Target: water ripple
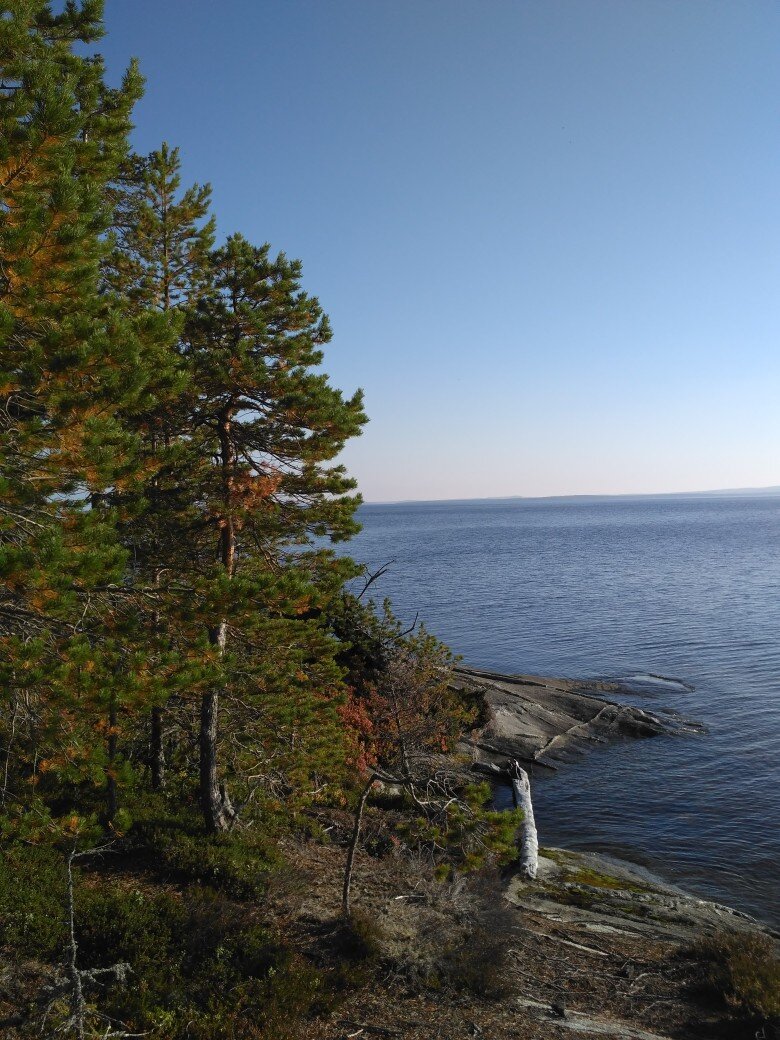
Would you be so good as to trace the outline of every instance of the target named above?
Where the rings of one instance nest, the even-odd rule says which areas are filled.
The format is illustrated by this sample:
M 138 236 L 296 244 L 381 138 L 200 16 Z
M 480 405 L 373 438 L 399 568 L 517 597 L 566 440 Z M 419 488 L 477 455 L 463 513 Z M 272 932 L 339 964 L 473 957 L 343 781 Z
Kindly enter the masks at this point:
M 471 665 L 488 669 L 579 677 L 614 676 L 652 677 L 636 683 L 631 698 L 657 712 L 662 707 L 706 724 L 709 734 L 616 745 L 565 766 L 552 778 L 536 785 L 537 817 L 544 839 L 628 854 L 694 890 L 780 924 L 780 501 L 779 497 L 427 504 L 362 507 L 363 531 L 350 550 L 371 567 L 395 559 L 377 594 L 390 596 L 400 616 L 411 619 L 417 613 Z

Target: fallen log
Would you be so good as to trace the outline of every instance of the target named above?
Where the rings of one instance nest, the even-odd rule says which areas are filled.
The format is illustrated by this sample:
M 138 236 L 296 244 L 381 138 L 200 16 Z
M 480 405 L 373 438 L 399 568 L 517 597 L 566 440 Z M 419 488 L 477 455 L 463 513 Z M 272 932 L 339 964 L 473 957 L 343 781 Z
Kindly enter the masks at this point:
M 492 762 L 484 761 L 477 761 L 472 763 L 470 767 L 471 771 L 482 773 L 510 786 L 511 786 L 512 777 L 509 771 L 509 765 L 512 760 L 508 760 L 506 766 L 502 766 Z M 557 767 L 549 763 L 542 761 L 531 763 L 529 760 L 528 764 L 534 767 L 539 766 L 554 772 L 557 771 Z
M 511 779 L 506 769 L 492 762 L 481 762 L 477 761 L 472 763 L 471 770 L 485 774 L 503 782 L 510 783 Z
M 515 807 L 521 809 L 523 813 L 519 836 L 520 866 L 521 873 L 531 879 L 536 879 L 538 868 L 538 841 L 530 790 L 530 781 L 527 773 L 516 761 L 512 761 L 509 766 L 509 772 L 512 778 L 513 799 Z

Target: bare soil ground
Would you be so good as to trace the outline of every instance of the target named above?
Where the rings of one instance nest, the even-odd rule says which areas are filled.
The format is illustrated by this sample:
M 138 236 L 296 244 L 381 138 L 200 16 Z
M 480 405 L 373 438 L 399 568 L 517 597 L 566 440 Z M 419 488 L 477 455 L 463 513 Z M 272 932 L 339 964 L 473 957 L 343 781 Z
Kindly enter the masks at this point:
M 368 984 L 346 998 L 330 1016 L 313 1024 L 306 1038 L 400 1036 L 416 1040 L 483 1037 L 495 1040 L 553 1040 L 568 1036 L 682 1040 L 736 1036 L 725 1013 L 706 1005 L 696 995 L 702 967 L 686 952 L 694 938 L 722 929 L 754 929 L 752 921 L 729 911 L 667 890 L 655 890 L 627 868 L 606 874 L 604 861 L 551 849 L 543 857 L 539 880 L 522 883 L 517 876 L 492 874 L 453 884 L 435 882 L 423 864 L 408 863 L 402 857 L 361 855 L 353 885 L 355 911 L 373 925 L 379 951 Z M 308 844 L 295 851 L 301 881 L 308 877 L 290 922 L 304 945 L 319 941 L 338 915 L 343 848 Z
M 343 926 L 340 922 L 341 886 L 352 817 L 345 811 L 320 809 L 316 821 L 327 838 L 285 838 L 286 868 L 273 874 L 268 895 L 250 908 L 253 918 L 284 936 L 329 979 L 340 996 L 300 1034 L 302 1040 L 345 1040 L 402 1037 L 412 1040 L 560 1040 L 571 1037 L 641 1040 L 734 1040 L 746 1036 L 726 1009 L 707 1002 L 701 986 L 704 966 L 689 952 L 694 940 L 723 931 L 749 934 L 761 930 L 755 922 L 728 909 L 687 896 L 627 865 L 594 855 L 542 849 L 538 879 L 525 882 L 516 872 L 498 870 L 443 883 L 435 880 L 430 864 L 416 859 L 392 840 L 387 809 L 368 806 L 352 886 L 353 910 L 364 944 L 358 955 L 345 957 Z M 461 669 L 456 680 L 484 691 L 484 724 L 465 738 L 458 757 L 464 771 L 476 762 L 504 765 L 509 757 L 544 765 L 572 746 L 663 731 L 653 717 L 600 698 L 600 694 L 618 692 L 559 680 L 498 676 Z M 154 862 L 136 857 L 99 867 L 135 890 L 178 894 L 177 885 L 161 876 Z M 28 993 L 45 982 L 46 969 L 30 963 L 16 978 L 2 977 L 0 1015 L 13 1013 L 15 990 Z

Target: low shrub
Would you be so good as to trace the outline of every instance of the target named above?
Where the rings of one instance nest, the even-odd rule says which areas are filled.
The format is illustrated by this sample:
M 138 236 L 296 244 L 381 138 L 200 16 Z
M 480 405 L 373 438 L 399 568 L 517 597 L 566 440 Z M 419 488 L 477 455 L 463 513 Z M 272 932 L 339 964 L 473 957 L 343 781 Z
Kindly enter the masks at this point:
M 66 868 L 63 856 L 51 847 L 25 844 L 12 844 L 3 848 L 0 858 L 0 945 L 13 949 L 17 956 L 49 960 L 59 958 L 64 949 L 66 938 L 65 919 Z
M 340 919 L 334 936 L 336 953 L 342 958 L 351 962 L 373 962 L 381 957 L 383 933 L 375 918 L 359 911 L 353 911 L 347 919 Z
M 507 944 L 505 938 L 495 934 L 482 927 L 475 928 L 466 941 L 448 949 L 438 962 L 433 977 L 436 981 L 434 988 L 451 989 L 460 992 L 466 992 L 483 999 L 500 1000 L 509 996 L 511 991 L 507 973 Z
M 170 879 L 180 881 L 195 881 L 207 884 L 233 898 L 247 900 L 256 900 L 265 894 L 270 872 L 280 865 L 280 856 L 274 846 L 264 837 L 243 830 L 239 836 L 229 834 L 205 835 L 194 827 L 192 833 L 187 826 L 172 821 L 161 823 L 148 823 L 135 826 L 133 838 L 141 842 L 154 855 L 158 871 Z
M 709 996 L 724 1004 L 740 1019 L 758 1026 L 780 1026 L 780 961 L 775 943 L 767 936 L 760 934 L 722 932 L 696 943 L 691 952 L 704 966 L 704 989 Z
M 283 1040 L 297 1036 L 302 1019 L 313 1012 L 323 995 L 320 974 L 285 943 L 254 921 L 252 909 L 208 888 L 188 889 L 180 896 L 157 892 L 151 895 L 108 884 L 80 891 L 77 909 L 79 952 L 83 967 L 104 967 L 123 960 L 134 970 L 131 986 L 104 994 L 101 1011 L 141 1032 L 150 1030 L 162 1040 L 235 1038 Z

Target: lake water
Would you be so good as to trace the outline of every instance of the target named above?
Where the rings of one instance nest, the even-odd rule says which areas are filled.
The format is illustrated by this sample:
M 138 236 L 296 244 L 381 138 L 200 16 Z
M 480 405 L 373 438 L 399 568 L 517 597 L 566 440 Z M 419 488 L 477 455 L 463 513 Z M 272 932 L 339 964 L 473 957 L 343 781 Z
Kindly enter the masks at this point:
M 624 742 L 593 752 L 534 784 L 534 803 L 542 843 L 607 850 L 643 864 L 684 887 L 780 925 L 780 496 L 667 497 L 658 498 L 500 501 L 362 506 L 363 532 L 350 544 L 351 555 L 373 568 L 393 560 L 386 576 L 374 587 L 377 599 L 389 595 L 399 616 L 410 621 L 416 613 L 471 666 L 502 671 L 573 677 L 663 676 L 683 683 L 641 682 L 632 700 L 655 711 L 670 708 L 707 725 L 707 734 Z

